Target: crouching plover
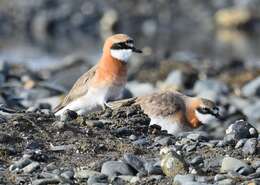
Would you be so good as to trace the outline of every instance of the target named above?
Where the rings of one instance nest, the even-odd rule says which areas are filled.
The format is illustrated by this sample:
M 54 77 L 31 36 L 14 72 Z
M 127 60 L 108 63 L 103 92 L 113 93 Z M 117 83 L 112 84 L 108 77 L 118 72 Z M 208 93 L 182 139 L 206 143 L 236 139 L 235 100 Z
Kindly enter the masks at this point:
M 203 124 L 207 124 L 211 119 L 219 116 L 219 110 L 215 103 L 207 99 L 196 97 L 190 97 L 180 93 L 176 91 L 160 91 L 162 92 L 157 92 L 150 95 L 133 98 L 126 100 L 122 100 L 116 101 L 109 103 L 109 107 L 113 108 L 117 108 L 125 104 L 129 104 L 129 102 L 136 105 L 140 105 L 141 109 L 149 116 L 151 120 L 150 125 L 159 125 L 162 130 L 167 130 L 167 132 L 174 135 L 180 132 L 189 131 L 193 129 L 198 127 Z
M 133 52 L 139 53 L 143 52 L 140 50 L 135 48 L 133 39 L 128 36 L 124 34 L 117 34 L 110 37 L 105 41 L 103 49 L 103 54 L 98 64 L 93 67 L 79 78 L 74 85 L 68 94 L 61 103 L 54 110 L 56 116 L 63 114 L 65 110 L 69 109 L 75 111 L 79 114 L 83 114 L 89 112 L 97 110 L 105 105 L 107 101 L 116 100 L 121 98 L 122 92 L 127 80 L 127 62 Z

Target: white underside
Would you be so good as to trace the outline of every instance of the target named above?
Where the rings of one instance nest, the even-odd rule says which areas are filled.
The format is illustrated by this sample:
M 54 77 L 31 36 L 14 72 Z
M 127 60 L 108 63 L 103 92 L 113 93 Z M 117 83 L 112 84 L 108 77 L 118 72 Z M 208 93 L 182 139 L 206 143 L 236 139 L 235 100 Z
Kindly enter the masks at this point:
M 213 115 L 209 114 L 203 114 L 197 111 L 195 111 L 195 113 L 197 117 L 197 118 L 201 123 L 205 124 L 209 124 L 212 120 L 216 119 Z
M 62 115 L 67 109 L 72 110 L 76 112 L 80 115 L 91 112 L 96 111 L 101 109 L 108 100 L 116 100 L 121 98 L 122 94 L 123 86 L 112 86 L 114 87 L 94 88 L 90 88 L 87 93 L 83 96 L 70 103 L 65 107 L 56 113 L 54 114 L 57 116 Z
M 175 135 L 181 132 L 185 132 L 190 130 L 191 129 L 187 127 L 180 123 L 170 121 L 169 119 L 160 117 L 150 117 L 151 120 L 150 125 L 157 125 L 161 127 L 161 130 L 165 130 L 170 134 Z
M 130 57 L 132 54 L 132 50 L 130 49 L 111 49 L 110 52 L 111 52 L 111 56 L 121 61 L 127 62 Z

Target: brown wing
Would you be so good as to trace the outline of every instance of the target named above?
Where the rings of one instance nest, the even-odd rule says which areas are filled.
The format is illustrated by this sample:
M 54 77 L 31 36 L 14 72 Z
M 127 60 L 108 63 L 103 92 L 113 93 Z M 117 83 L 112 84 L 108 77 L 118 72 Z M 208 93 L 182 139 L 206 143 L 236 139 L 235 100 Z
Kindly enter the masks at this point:
M 161 92 L 153 93 L 152 95 L 148 96 L 138 97 L 135 103 L 141 105 L 142 110 L 143 108 L 144 113 L 148 114 L 150 117 L 151 115 L 158 116 L 167 116 L 172 115 L 178 112 L 183 108 L 185 107 L 183 99 L 179 93 L 169 92 L 171 91 L 164 91 L 166 92 Z
M 127 99 L 112 101 L 113 102 L 108 102 L 108 106 L 112 109 L 117 109 L 123 106 L 129 106 L 135 103 L 137 98 L 135 97 Z
M 83 74 L 75 83 L 68 94 L 63 100 L 57 107 L 55 107 L 54 111 L 55 113 L 60 110 L 66 106 L 74 100 L 83 95 L 87 93 L 89 86 L 90 79 L 95 75 L 96 70 L 97 66 L 93 66 L 90 70 Z
M 178 112 L 183 108 L 185 108 L 184 102 L 181 94 L 177 92 L 165 91 L 167 92 L 160 92 L 154 93 L 150 95 L 138 97 L 130 98 L 131 99 L 120 100 L 107 103 L 109 107 L 113 109 L 116 109 L 122 106 L 127 105 L 137 104 L 140 105 L 144 112 L 145 113 L 149 116 L 153 115 L 156 116 L 168 116 Z

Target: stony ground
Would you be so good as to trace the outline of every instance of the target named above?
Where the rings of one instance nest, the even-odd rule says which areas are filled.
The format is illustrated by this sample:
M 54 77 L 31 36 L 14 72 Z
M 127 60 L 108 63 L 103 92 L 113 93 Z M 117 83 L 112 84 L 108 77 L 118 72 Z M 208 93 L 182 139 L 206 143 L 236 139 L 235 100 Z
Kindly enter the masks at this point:
M 58 84 L 52 84 L 53 78 L 60 79 L 64 75 L 69 67 L 61 68 L 57 70 L 34 72 L 23 66 L 4 63 L 0 67 L 0 102 L 0 184 L 120 184 L 179 184 L 184 185 L 193 184 L 259 184 L 260 176 L 260 148 L 258 132 L 259 128 L 259 70 L 246 67 L 246 64 L 236 61 L 234 65 L 220 66 L 214 66 L 214 74 L 212 68 L 200 70 L 197 64 L 183 63 L 173 63 L 169 61 L 163 61 L 159 64 L 155 64 L 157 71 L 149 72 L 146 77 L 142 71 L 152 69 L 141 63 L 139 68 L 130 69 L 130 80 L 134 75 L 138 81 L 130 81 L 125 96 L 136 95 L 164 88 L 175 88 L 187 94 L 198 95 L 212 99 L 219 103 L 222 110 L 222 116 L 220 120 L 213 120 L 210 124 L 192 132 L 182 133 L 176 136 L 169 135 L 155 126 L 149 127 L 149 119 L 138 106 L 125 105 L 114 110 L 107 108 L 102 111 L 79 117 L 73 112 L 67 112 L 65 116 L 60 119 L 56 118 L 50 108 L 60 100 L 60 95 L 67 91 Z M 56 74 L 54 78 L 52 73 Z

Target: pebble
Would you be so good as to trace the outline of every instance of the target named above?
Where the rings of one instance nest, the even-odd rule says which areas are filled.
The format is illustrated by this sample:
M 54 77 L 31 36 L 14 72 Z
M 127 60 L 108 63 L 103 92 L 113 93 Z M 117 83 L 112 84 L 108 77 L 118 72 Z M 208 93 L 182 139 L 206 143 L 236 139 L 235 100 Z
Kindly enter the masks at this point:
M 176 175 L 174 178 L 174 183 L 172 184 L 179 185 L 186 185 L 190 183 L 190 182 L 194 182 L 195 178 L 194 175 L 189 174 L 187 175 Z
M 218 185 L 235 185 L 235 182 L 231 179 L 225 179 L 218 181 Z
M 209 139 L 208 140 L 208 135 L 206 133 L 202 132 L 200 133 L 192 133 L 188 135 L 187 134 L 187 138 L 192 140 L 195 141 L 208 141 Z
M 228 93 L 229 90 L 226 84 L 217 80 L 211 79 L 208 79 L 204 80 L 198 80 L 195 84 L 193 90 L 197 95 L 198 96 L 209 99 L 215 101 L 224 94 Z
M 249 168 L 249 166 L 244 162 L 240 160 L 230 157 L 225 157 L 222 161 L 222 162 L 220 170 L 221 173 L 225 173 L 231 171 L 236 171 L 244 167 L 245 168 Z
M 100 121 L 90 120 L 86 120 L 85 122 L 86 126 L 93 128 L 103 128 L 104 127 L 104 123 Z
M 224 175 L 220 174 L 216 174 L 214 178 L 215 183 L 217 181 L 218 181 L 228 178 Z
M 72 170 L 68 170 L 60 174 L 60 176 L 65 178 L 66 179 L 71 180 L 69 179 L 73 179 L 74 175 L 74 171 Z
M 191 165 L 195 165 L 196 166 L 204 162 L 202 157 L 200 156 L 196 156 L 198 157 L 193 158 L 190 162 Z
M 113 130 L 113 132 L 116 136 L 121 137 L 125 136 L 129 136 L 133 133 L 132 132 L 128 127 L 123 127 L 119 128 L 115 129 L 117 130 Z
M 71 110 L 67 110 L 61 115 L 60 119 L 61 121 L 66 122 L 71 121 L 77 118 L 78 116 L 76 112 Z
M 260 86 L 260 77 L 257 77 L 257 78 L 251 81 L 242 87 L 242 91 L 241 89 L 242 95 L 244 95 L 246 97 L 251 97 L 256 95 L 257 88 L 259 88 Z
M 156 141 L 156 143 L 161 144 L 159 145 L 165 146 L 173 144 L 174 140 L 172 138 L 168 136 L 169 137 L 164 137 Z
M 144 165 L 145 169 L 149 175 L 163 175 L 163 174 L 160 164 L 160 160 L 156 161 L 158 162 L 154 161 L 146 161 Z
M 138 182 L 139 180 L 140 182 L 140 178 L 137 176 L 122 175 L 118 176 L 118 177 L 125 181 L 133 184 Z
M 110 177 L 114 176 L 123 175 L 133 175 L 131 176 L 135 175 L 135 173 L 133 169 L 129 166 L 123 162 L 119 161 L 108 161 L 103 164 L 101 169 L 101 173 L 106 175 Z
M 137 136 L 132 134 L 129 136 L 129 139 L 133 141 L 137 139 Z
M 132 154 L 124 154 L 124 159 L 126 163 L 137 171 L 142 173 L 146 173 L 146 171 L 144 165 L 144 161 L 140 158 Z
M 255 171 L 251 166 L 247 166 L 245 167 L 241 167 L 241 169 L 237 169 L 236 171 L 240 174 L 246 176 L 250 174 L 255 172 Z
M 234 123 L 230 125 L 226 131 L 227 136 L 228 135 L 236 141 L 237 141 L 244 138 L 256 138 L 258 137 L 258 133 L 256 129 L 250 124 L 246 121 L 242 120 L 239 120 Z
M 146 138 L 143 138 L 139 139 L 135 141 L 133 141 L 133 145 L 138 145 L 143 146 L 149 144 L 149 143 Z
M 101 175 L 97 175 L 91 176 L 88 178 L 87 184 L 89 185 L 93 185 L 99 183 L 97 184 L 102 183 L 103 183 L 107 184 L 108 182 L 108 177 L 106 175 L 102 174 Z
M 91 176 L 96 176 L 101 174 L 101 173 L 96 171 L 90 170 L 83 168 L 75 170 L 74 178 L 79 179 L 87 179 Z
M 257 147 L 257 142 L 256 138 L 250 138 L 252 139 L 248 139 L 245 143 L 242 149 L 244 155 L 251 155 L 256 153 L 256 148 L 257 150 L 256 145 Z
M 25 157 L 27 158 L 22 158 L 10 166 L 9 169 L 11 171 L 16 171 L 21 169 L 28 165 L 32 162 L 29 158 Z
M 248 139 L 240 139 L 235 146 L 236 150 L 238 148 L 244 147 L 243 146 L 247 140 Z
M 60 183 L 60 179 L 54 178 L 47 178 L 45 179 L 39 179 L 32 181 L 32 185 L 43 185 L 56 184 Z
M 31 173 L 40 167 L 40 163 L 38 162 L 32 162 L 26 166 L 22 169 L 24 173 Z
M 51 144 L 50 150 L 56 152 L 62 151 L 66 151 L 70 150 L 74 148 L 74 145 L 70 144 L 71 145 L 64 145 L 52 146 Z
M 260 167 L 260 160 L 256 160 L 258 161 L 253 161 L 251 165 L 252 167 L 256 169 Z
M 165 147 L 161 149 L 160 154 L 161 162 L 161 166 L 163 173 L 167 176 L 175 177 L 178 174 L 185 174 L 187 171 L 187 165 L 183 158 L 171 149 L 167 147 Z

